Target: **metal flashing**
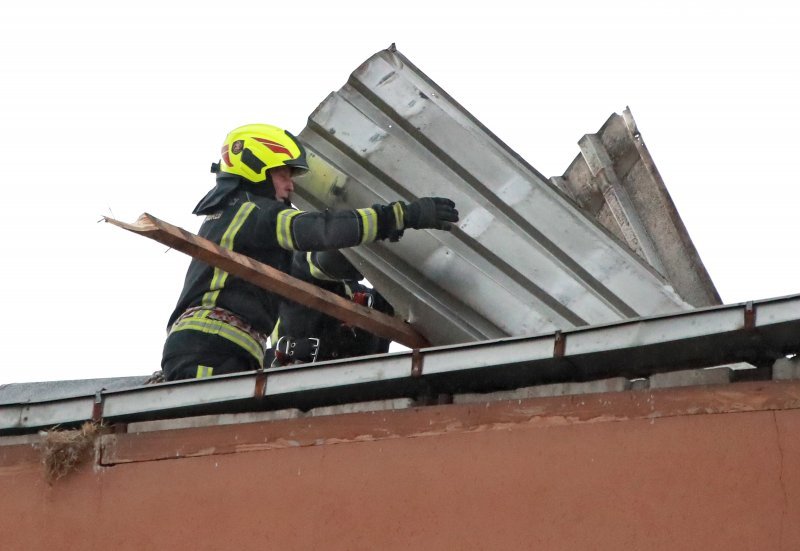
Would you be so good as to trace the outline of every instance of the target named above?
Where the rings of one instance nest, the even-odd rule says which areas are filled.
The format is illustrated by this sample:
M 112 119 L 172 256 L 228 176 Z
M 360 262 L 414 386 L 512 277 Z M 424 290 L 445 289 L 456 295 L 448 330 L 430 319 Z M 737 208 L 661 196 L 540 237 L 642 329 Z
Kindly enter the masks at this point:
M 747 361 L 757 366 L 770 365 L 775 359 L 800 352 L 800 295 L 625 321 L 607 325 L 572 329 L 560 333 L 566 342 L 561 354 L 556 346 L 559 333 L 501 339 L 314 364 L 101 392 L 104 422 L 130 422 L 186 416 L 297 408 L 302 410 L 345 403 L 464 392 L 486 392 L 560 382 L 580 382 L 612 377 L 644 378 L 657 373 Z M 55 400 L 0 405 L 0 434 L 22 433 L 59 424 L 78 423 L 92 419 L 97 401 L 95 393 Z M 260 377 L 267 378 L 264 398 L 253 398 Z M 748 309 L 754 312 L 755 328 L 748 328 L 744 321 Z M 421 375 L 414 375 L 415 360 L 424 364 Z

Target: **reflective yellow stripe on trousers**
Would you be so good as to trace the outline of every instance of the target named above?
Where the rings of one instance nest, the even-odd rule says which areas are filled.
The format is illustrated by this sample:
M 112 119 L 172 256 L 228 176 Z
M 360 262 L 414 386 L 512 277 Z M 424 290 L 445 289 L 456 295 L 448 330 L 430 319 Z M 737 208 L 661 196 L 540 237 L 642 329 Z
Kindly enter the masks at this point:
M 198 365 L 197 369 L 196 378 L 205 378 L 213 376 L 213 367 L 208 366 Z
M 261 367 L 263 363 L 264 351 L 260 343 L 247 333 L 233 326 L 223 322 L 203 317 L 208 313 L 204 311 L 198 311 L 190 317 L 181 320 L 175 323 L 172 328 L 172 332 L 187 330 L 192 330 L 199 331 L 204 333 L 217 335 L 230 341 L 245 349 L 249 353 L 255 357 Z

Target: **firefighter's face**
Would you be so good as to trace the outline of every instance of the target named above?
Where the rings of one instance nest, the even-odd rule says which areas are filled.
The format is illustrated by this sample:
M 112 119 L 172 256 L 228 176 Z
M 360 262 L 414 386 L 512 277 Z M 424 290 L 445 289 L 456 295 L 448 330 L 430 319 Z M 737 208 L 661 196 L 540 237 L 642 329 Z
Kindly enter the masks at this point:
M 270 173 L 275 189 L 275 195 L 277 200 L 284 200 L 288 199 L 294 188 L 294 184 L 292 178 L 292 173 L 290 168 L 286 166 L 281 166 L 270 169 Z

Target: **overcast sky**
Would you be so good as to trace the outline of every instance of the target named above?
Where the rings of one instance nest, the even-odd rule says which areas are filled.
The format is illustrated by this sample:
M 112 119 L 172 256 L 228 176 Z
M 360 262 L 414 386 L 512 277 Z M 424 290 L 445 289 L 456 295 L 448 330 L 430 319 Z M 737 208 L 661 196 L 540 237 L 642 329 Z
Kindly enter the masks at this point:
M 596 132 L 608 117 L 628 105 L 705 264 L 725 303 L 800 293 L 800 267 L 797 255 L 800 129 L 800 10 L 795 3 L 773 1 L 709 3 L 674 1 L 654 9 L 653 2 L 549 2 L 546 7 L 501 1 L 444 9 L 431 2 L 356 3 L 344 2 L 95 2 L 39 2 L 5 2 L 0 9 L 0 148 L 5 156 L 2 189 L 5 196 L 0 223 L 4 240 L 0 281 L 4 294 L 1 383 L 151 374 L 158 369 L 167 319 L 177 299 L 189 257 L 98 221 L 104 214 L 132 222 L 144 211 L 195 232 L 200 223 L 189 211 L 214 183 L 208 171 L 228 130 L 245 123 L 268 122 L 299 133 L 309 114 L 367 58 L 394 42 L 402 53 L 545 176 L 561 175 L 579 151 L 576 143 L 583 134 Z

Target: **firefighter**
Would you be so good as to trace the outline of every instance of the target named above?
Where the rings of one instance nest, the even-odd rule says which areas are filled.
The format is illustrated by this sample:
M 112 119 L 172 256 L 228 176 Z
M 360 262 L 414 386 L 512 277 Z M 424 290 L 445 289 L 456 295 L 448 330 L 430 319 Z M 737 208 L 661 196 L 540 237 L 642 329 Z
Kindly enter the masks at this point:
M 237 128 L 228 134 L 221 148 L 221 161 L 211 166 L 216 175 L 216 185 L 196 206 L 193 213 L 205 217 L 198 234 L 227 249 L 241 253 L 286 273 L 290 271 L 293 251 L 321 251 L 345 248 L 384 239 L 398 240 L 407 228 L 448 230 L 459 218 L 454 203 L 450 199 L 427 197 L 409 203 L 399 202 L 351 210 L 305 212 L 294 209 L 289 200 L 294 185 L 292 177 L 308 170 L 305 151 L 301 143 L 287 131 L 267 124 L 253 124 Z M 163 352 L 162 367 L 165 380 L 195 378 L 257 369 L 263 366 L 267 336 L 273 329 L 277 320 L 280 297 L 193 258 L 188 269 L 182 291 L 168 323 L 168 333 Z
M 271 336 L 272 348 L 267 351 L 265 365 L 276 367 L 297 363 L 315 362 L 388 352 L 390 341 L 349 325 L 329 316 L 291 301 L 282 301 L 279 310 L 279 319 Z M 337 250 L 307 253 L 295 252 L 290 273 L 293 277 L 315 285 L 359 304 L 390 315 L 395 314 L 392 306 L 375 290 L 360 283 L 364 276 Z

